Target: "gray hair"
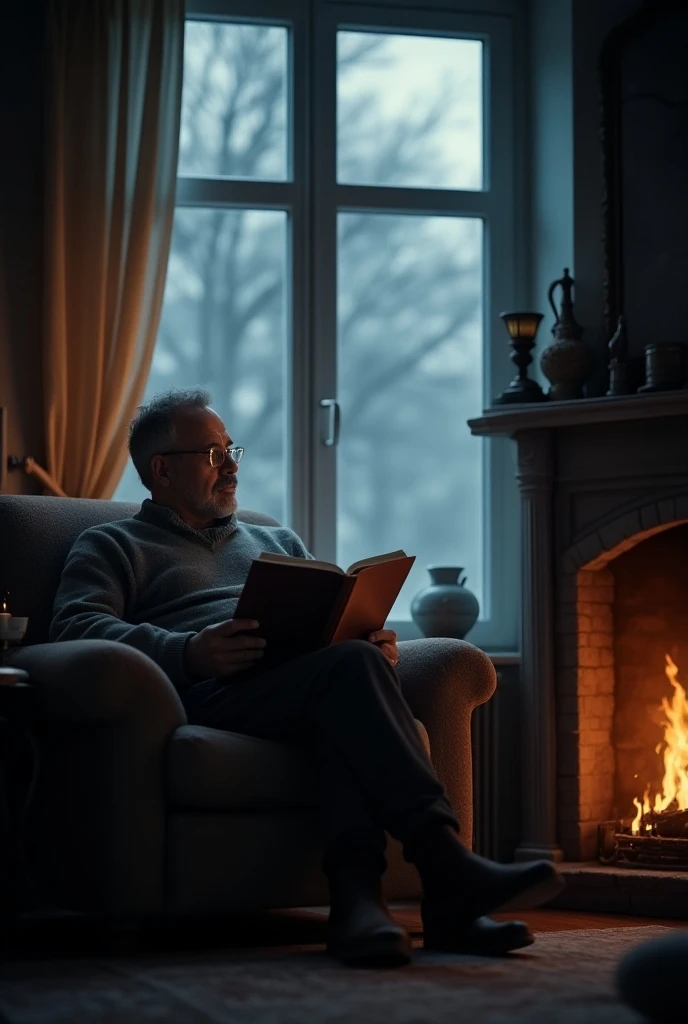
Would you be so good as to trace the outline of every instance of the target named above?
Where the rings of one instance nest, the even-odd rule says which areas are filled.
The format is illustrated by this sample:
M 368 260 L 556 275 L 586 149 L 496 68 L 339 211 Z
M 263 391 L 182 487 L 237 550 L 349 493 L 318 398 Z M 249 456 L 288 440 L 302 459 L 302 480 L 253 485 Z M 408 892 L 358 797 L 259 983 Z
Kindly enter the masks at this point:
M 153 396 L 148 402 L 138 407 L 137 415 L 129 426 L 128 445 L 132 461 L 144 486 L 150 491 L 153 483 L 150 467 L 150 461 L 153 455 L 172 448 L 176 440 L 175 411 L 187 407 L 207 408 L 212 400 L 210 392 L 203 388 L 188 389 L 172 389 Z

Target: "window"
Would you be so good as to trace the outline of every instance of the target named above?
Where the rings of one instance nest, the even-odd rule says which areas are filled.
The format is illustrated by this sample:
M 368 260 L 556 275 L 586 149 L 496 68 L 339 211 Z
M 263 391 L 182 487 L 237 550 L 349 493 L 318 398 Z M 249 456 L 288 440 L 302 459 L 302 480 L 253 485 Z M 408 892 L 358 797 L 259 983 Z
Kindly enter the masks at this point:
M 511 467 L 503 446 L 472 437 L 466 425 L 508 381 L 507 340 L 497 313 L 516 303 L 511 28 L 510 18 L 317 2 L 311 5 L 273 0 L 196 0 L 188 5 L 177 207 L 162 318 L 147 394 L 172 386 L 208 385 L 234 439 L 248 449 L 240 474 L 241 506 L 267 512 L 296 529 L 316 556 L 346 565 L 361 557 L 402 546 L 418 558 L 390 618 L 402 636 L 416 635 L 410 620 L 411 596 L 426 584 L 428 564 L 461 564 L 481 602 L 481 619 L 469 639 L 495 649 L 516 647 L 515 571 L 508 553 L 516 549 L 516 514 L 509 514 Z M 115 497 L 136 501 L 145 495 L 129 465 Z
M 242 502 L 286 522 L 290 520 L 288 478 L 290 319 L 292 284 L 290 251 L 293 208 L 282 184 L 292 178 L 292 126 L 289 112 L 292 68 L 290 28 L 286 26 L 190 17 L 186 24 L 177 203 L 160 328 L 146 390 L 147 397 L 169 387 L 207 386 L 214 395 L 214 406 L 237 437 L 252 439 L 241 470 Z M 115 497 L 138 500 L 145 495 L 132 464 L 128 465 Z

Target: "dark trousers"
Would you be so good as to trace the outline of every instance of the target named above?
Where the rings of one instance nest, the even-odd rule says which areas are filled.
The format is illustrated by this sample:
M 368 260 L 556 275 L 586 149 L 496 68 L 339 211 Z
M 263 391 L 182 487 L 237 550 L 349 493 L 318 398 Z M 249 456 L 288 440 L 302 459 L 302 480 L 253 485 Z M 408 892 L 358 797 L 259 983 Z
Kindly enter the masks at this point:
M 384 857 L 385 831 L 403 842 L 417 829 L 436 822 L 457 827 L 455 814 L 426 754 L 412 714 L 403 697 L 395 670 L 375 645 L 365 641 L 349 641 L 308 654 L 263 672 L 259 666 L 224 679 L 210 679 L 191 688 L 183 697 L 189 722 L 301 746 L 314 751 L 318 757 L 325 831 L 325 868 L 341 848 L 352 844 L 372 846 Z

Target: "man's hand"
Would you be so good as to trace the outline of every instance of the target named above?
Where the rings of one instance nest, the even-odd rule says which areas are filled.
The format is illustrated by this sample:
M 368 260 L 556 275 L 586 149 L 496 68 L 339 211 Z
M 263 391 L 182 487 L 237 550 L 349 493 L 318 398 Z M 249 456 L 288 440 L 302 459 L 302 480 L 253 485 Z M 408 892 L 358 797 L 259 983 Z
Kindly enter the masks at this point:
M 256 620 L 240 619 L 232 619 L 214 625 L 208 626 L 188 640 L 185 649 L 185 666 L 188 674 L 199 679 L 205 679 L 232 675 L 255 665 L 263 656 L 266 641 L 258 636 L 236 635 L 244 631 L 258 628 L 259 624 Z
M 397 633 L 393 630 L 381 630 L 376 632 L 371 633 L 368 638 L 369 642 L 373 643 L 378 647 L 388 660 L 393 667 L 396 667 L 399 659 L 397 644 Z

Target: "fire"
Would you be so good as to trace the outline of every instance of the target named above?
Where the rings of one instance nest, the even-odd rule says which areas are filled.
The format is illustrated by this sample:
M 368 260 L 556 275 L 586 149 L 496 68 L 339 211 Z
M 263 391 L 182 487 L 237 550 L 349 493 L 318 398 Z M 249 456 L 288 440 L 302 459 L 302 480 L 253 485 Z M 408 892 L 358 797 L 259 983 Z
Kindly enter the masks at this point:
M 643 817 L 651 812 L 660 813 L 670 808 L 681 811 L 688 809 L 688 702 L 685 691 L 678 680 L 678 668 L 667 653 L 665 672 L 674 690 L 671 702 L 665 697 L 662 698 L 662 708 L 666 717 L 664 728 L 664 750 L 663 754 L 664 772 L 662 783 L 662 793 L 655 793 L 653 809 L 650 802 L 650 786 L 646 788 L 642 802 L 635 797 L 633 801 L 637 813 L 631 827 L 633 834 L 639 834 Z M 657 749 L 658 754 L 662 746 L 661 742 Z

